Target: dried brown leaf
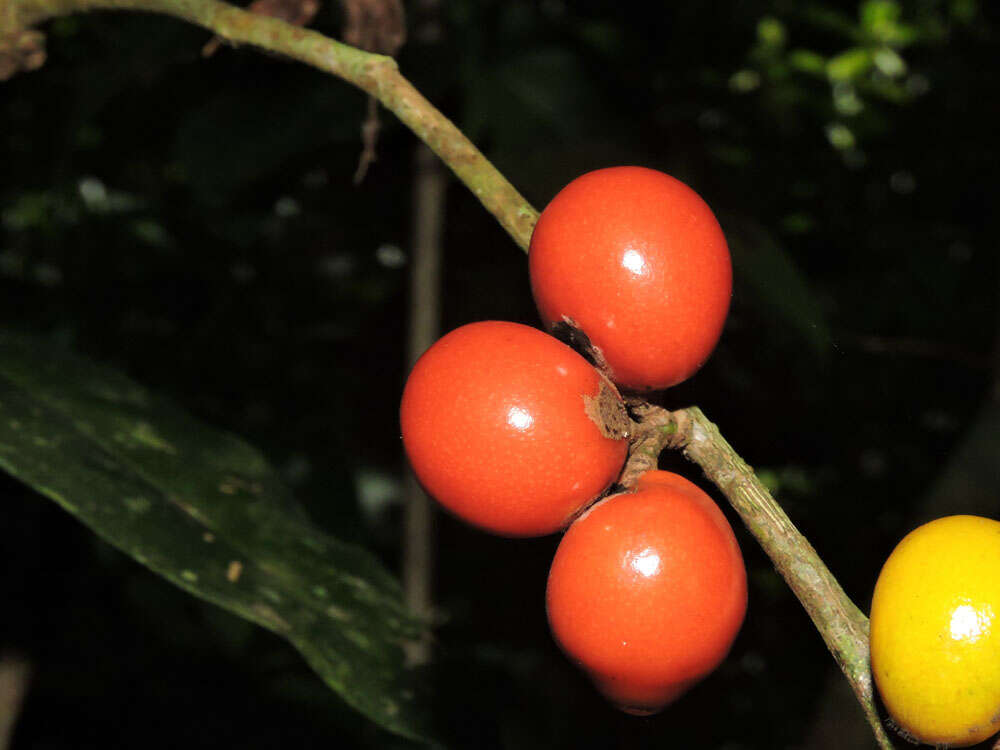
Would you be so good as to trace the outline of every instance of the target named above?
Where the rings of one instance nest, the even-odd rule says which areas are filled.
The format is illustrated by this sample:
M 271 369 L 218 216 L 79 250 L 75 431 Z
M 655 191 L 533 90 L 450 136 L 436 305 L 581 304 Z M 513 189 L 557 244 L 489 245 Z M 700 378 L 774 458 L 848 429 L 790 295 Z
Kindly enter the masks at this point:
M 320 0 L 254 0 L 247 9 L 251 13 L 273 17 L 297 26 L 306 26 L 313 20 L 320 8 Z M 224 40 L 217 35 L 202 48 L 202 55 L 207 57 L 213 54 Z
M 19 72 L 35 70 L 42 66 L 46 58 L 44 33 L 31 29 L 22 29 L 0 36 L 0 80 L 7 80 Z
M 395 55 L 406 40 L 405 15 L 401 0 L 342 0 L 345 17 L 343 38 L 346 43 L 367 51 L 391 56 Z
M 345 19 L 343 38 L 346 43 L 367 51 L 392 56 L 396 54 L 406 40 L 405 14 L 400 0 L 342 0 Z M 358 185 L 364 178 L 370 165 L 377 159 L 376 147 L 380 125 L 377 102 L 373 97 L 369 97 L 366 117 L 361 126 L 363 148 L 353 182 Z

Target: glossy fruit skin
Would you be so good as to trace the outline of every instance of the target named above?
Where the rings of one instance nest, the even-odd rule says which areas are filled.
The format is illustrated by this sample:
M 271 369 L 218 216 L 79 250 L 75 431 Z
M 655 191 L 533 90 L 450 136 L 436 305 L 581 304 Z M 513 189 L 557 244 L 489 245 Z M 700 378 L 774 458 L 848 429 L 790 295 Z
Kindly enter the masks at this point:
M 740 550 L 730 525 L 717 505 L 699 488 L 679 475 L 655 470 L 640 477 L 634 491 L 611 496 L 596 504 L 571 525 L 557 549 L 547 585 L 547 612 L 553 636 L 564 652 L 589 674 L 598 689 L 621 710 L 639 715 L 656 713 L 713 670 L 725 658 L 743 622 L 747 603 L 746 573 Z
M 898 544 L 884 565 L 875 587 L 870 622 L 872 672 L 885 706 L 903 732 L 924 743 L 962 747 L 976 744 L 1000 731 L 1000 522 L 976 516 L 962 515 L 939 518 L 915 529 Z
M 641 167 L 612 167 L 583 174 L 560 191 L 541 214 L 530 241 L 529 266 L 533 294 L 541 316 L 548 327 L 571 320 L 601 352 L 615 384 L 640 391 L 670 387 L 690 377 L 708 359 L 721 334 L 731 299 L 732 273 L 729 249 L 717 219 L 703 200 L 685 184 L 661 172 Z
M 627 455 L 627 439 L 605 436 L 587 409 L 601 394 L 624 414 L 621 398 L 613 386 L 576 352 L 540 330 L 516 323 L 488 321 L 464 325 L 441 338 L 419 359 L 406 382 L 400 410 L 403 443 L 413 470 L 425 490 L 454 515 L 484 530 L 507 536 L 538 536 L 558 531 L 617 478 Z

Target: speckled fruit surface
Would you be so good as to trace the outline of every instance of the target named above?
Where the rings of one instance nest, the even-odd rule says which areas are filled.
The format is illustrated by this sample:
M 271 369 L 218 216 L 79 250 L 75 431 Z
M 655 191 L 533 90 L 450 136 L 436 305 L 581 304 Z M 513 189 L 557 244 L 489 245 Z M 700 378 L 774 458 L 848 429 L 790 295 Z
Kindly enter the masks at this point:
M 701 489 L 677 474 L 656 470 L 641 476 L 634 491 L 612 496 L 594 505 L 569 528 L 557 549 L 547 584 L 547 611 L 553 635 L 564 652 L 590 675 L 597 688 L 622 710 L 638 714 L 655 713 L 713 670 L 725 658 L 743 621 L 747 602 L 746 572 L 738 543 L 724 514 Z
M 689 378 L 708 359 L 721 334 L 731 299 L 732 271 L 727 243 L 715 216 L 703 200 L 687 185 L 661 172 L 640 167 L 615 167 L 593 171 L 577 178 L 557 194 L 541 214 L 530 241 L 529 262 L 532 289 L 541 317 L 548 326 L 571 320 L 600 351 L 616 384 L 637 390 L 663 389 Z
M 874 677 L 885 706 L 904 734 L 923 743 L 961 747 L 977 744 L 1000 730 L 1000 523 L 990 519 L 968 515 L 944 517 L 920 526 L 902 539 L 883 566 L 874 591 L 871 614 L 871 658 Z
M 620 397 L 612 385 L 576 352 L 542 331 L 516 323 L 489 321 L 464 325 L 441 338 L 418 360 L 405 385 L 400 412 L 404 448 L 418 479 L 430 495 L 458 517 L 485 530 L 508 536 L 533 536 L 555 532 L 618 478 L 627 454 L 627 417 Z

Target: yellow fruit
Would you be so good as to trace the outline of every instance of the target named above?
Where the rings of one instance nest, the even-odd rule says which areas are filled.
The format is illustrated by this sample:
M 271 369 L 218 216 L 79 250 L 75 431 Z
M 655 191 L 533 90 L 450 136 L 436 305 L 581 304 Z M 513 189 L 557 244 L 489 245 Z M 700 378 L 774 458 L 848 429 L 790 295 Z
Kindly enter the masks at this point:
M 966 747 L 982 741 L 1000 730 L 1000 525 L 998 521 L 966 515 L 940 518 L 915 529 L 900 542 L 885 563 L 875 587 L 871 615 L 871 660 L 875 681 L 886 708 L 903 732 L 915 740 L 941 746 Z

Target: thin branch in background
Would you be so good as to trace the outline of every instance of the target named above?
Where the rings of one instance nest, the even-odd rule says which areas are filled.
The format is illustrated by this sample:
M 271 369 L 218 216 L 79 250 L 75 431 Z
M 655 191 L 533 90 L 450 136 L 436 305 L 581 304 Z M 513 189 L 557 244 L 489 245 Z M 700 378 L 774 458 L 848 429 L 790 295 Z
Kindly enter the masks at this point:
M 992 380 L 991 397 L 995 402 L 1000 402 L 1000 304 L 997 304 L 994 315 L 995 325 L 991 359 L 990 363 Z M 1000 272 L 998 272 L 995 280 L 997 296 L 994 298 L 1000 301 Z
M 447 174 L 439 160 L 424 144 L 418 144 L 414 162 L 413 245 L 410 292 L 410 320 L 408 342 L 408 370 L 437 338 L 440 324 L 440 298 L 442 251 Z M 407 603 L 411 610 L 426 620 L 431 619 L 433 610 L 434 534 L 433 507 L 412 473 L 408 472 L 405 488 L 405 520 L 403 550 L 403 585 Z M 408 661 L 413 665 L 426 663 L 430 655 L 429 634 L 407 647 Z
M 946 343 L 909 337 L 892 337 L 873 335 L 861 335 L 855 339 L 861 350 L 874 354 L 902 355 L 941 360 L 960 364 L 971 369 L 986 369 L 992 366 L 992 357 L 980 354 Z
M 21 711 L 24 699 L 30 682 L 32 670 L 30 662 L 23 656 L 13 653 L 5 653 L 0 658 L 0 750 L 7 750 L 10 746 L 15 726 Z
M 405 16 L 401 0 L 342 0 L 345 16 L 344 41 L 354 47 L 378 54 L 394 57 L 407 38 Z M 370 166 L 377 158 L 376 148 L 380 126 L 377 99 L 370 95 L 367 104 L 367 113 L 361 127 L 363 148 L 353 180 L 356 185 L 362 182 Z

